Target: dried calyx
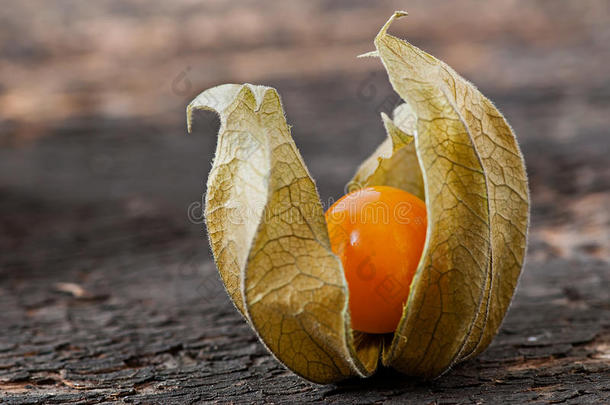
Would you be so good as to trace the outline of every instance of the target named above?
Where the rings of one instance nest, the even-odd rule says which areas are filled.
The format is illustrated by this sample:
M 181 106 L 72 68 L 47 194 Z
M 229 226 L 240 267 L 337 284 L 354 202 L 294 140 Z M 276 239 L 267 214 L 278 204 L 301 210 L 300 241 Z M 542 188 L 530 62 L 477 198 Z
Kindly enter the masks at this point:
M 202 109 L 217 111 L 221 120 L 216 154 L 207 185 L 205 217 L 211 246 L 220 275 L 233 302 L 268 349 L 289 369 L 309 380 L 325 384 L 353 376 L 370 376 L 380 362 L 408 375 L 435 378 L 460 361 L 476 356 L 490 344 L 510 303 L 523 264 L 528 223 L 529 196 L 523 160 L 511 127 L 491 102 L 450 67 L 407 42 L 386 33 L 391 22 L 407 13 L 396 11 L 374 39 L 376 50 L 366 55 L 380 58 L 394 90 L 404 101 L 390 117 L 381 114 L 389 138 L 360 166 L 352 181 L 363 186 L 393 186 L 425 199 L 428 220 L 426 241 L 400 322 L 394 334 L 377 335 L 354 332 L 350 323 L 347 286 L 340 260 L 331 252 L 325 219 L 317 190 L 292 139 L 277 92 L 265 86 L 226 84 L 206 90 L 190 103 L 186 112 L 190 131 L 192 111 Z

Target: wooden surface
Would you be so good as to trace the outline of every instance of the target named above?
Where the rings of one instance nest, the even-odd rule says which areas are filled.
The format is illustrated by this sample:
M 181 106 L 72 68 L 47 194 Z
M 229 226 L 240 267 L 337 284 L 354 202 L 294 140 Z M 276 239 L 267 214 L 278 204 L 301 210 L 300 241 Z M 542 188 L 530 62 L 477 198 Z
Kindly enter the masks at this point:
M 184 106 L 201 88 L 228 81 L 274 85 L 281 94 L 294 135 L 326 204 L 342 195 L 343 185 L 363 158 L 384 138 L 378 111 L 388 111 L 396 102 L 376 61 L 357 61 L 351 56 L 371 49 L 370 38 L 400 2 L 286 2 L 279 8 L 269 1 L 231 5 L 223 0 L 196 5 L 184 0 L 171 7 L 157 0 L 145 3 L 111 1 L 75 6 L 60 2 L 52 7 L 34 0 L 12 4 L 0 17 L 0 217 L 0 403 L 142 403 L 257 402 L 298 403 L 306 401 L 337 403 L 610 403 L 610 183 L 609 146 L 610 80 L 606 72 L 610 61 L 610 19 L 608 1 L 590 1 L 585 8 L 572 2 L 465 2 L 415 1 L 398 33 L 441 58 L 471 79 L 505 113 L 520 139 L 528 167 L 533 204 L 528 258 L 515 300 L 497 338 L 486 352 L 432 382 L 416 381 L 386 370 L 367 380 L 351 380 L 328 386 L 311 385 L 283 368 L 265 350 L 226 297 L 213 264 L 198 212 L 215 142 L 216 118 L 198 114 L 194 136 L 185 136 Z

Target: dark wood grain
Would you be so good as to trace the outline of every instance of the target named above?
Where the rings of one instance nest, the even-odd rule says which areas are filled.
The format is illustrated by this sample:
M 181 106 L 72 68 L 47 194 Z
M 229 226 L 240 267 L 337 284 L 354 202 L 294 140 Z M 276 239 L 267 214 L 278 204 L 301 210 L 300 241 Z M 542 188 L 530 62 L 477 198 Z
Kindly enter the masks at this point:
M 222 81 L 254 81 L 278 87 L 296 141 L 317 183 L 325 205 L 342 194 L 343 185 L 363 158 L 383 139 L 379 111 L 388 111 L 396 102 L 379 67 L 372 62 L 338 62 L 346 53 L 369 50 L 371 34 L 398 4 L 370 5 L 374 2 L 313 2 L 306 13 L 313 28 L 296 20 L 304 3 L 292 2 L 279 11 L 264 1 L 260 9 L 246 3 L 231 10 L 210 3 L 194 11 L 183 1 L 170 11 L 161 2 L 151 1 L 148 9 L 133 1 L 66 8 L 63 14 L 31 0 L 9 10 L 1 17 L 6 31 L 24 35 L 11 44 L 1 36 L 0 102 L 5 115 L 0 118 L 0 387 L 0 404 L 107 403 L 179 404 L 204 402 L 265 403 L 327 402 L 332 403 L 610 403 L 610 182 L 608 116 L 610 109 L 610 82 L 603 67 L 610 63 L 605 41 L 610 28 L 607 3 L 592 1 L 587 8 L 576 8 L 569 2 L 497 2 L 501 16 L 485 5 L 477 19 L 469 18 L 481 2 L 449 6 L 447 2 L 414 2 L 412 15 L 421 19 L 404 29 L 419 45 L 436 53 L 474 81 L 505 113 L 519 137 L 529 171 L 533 204 L 530 240 L 526 266 L 514 301 L 498 336 L 487 351 L 432 382 L 422 382 L 383 369 L 374 377 L 325 386 L 312 385 L 284 369 L 265 350 L 228 300 L 211 259 L 202 223 L 188 214 L 198 210 L 215 143 L 216 118 L 198 114 L 195 135 L 185 136 L 184 105 L 199 90 Z M 232 34 L 222 39 L 200 36 L 184 39 L 188 32 L 174 21 L 194 13 L 206 21 L 242 21 L 251 38 Z M 344 19 L 345 32 L 338 28 L 327 38 L 314 33 L 329 24 L 326 15 Z M 122 32 L 129 41 L 121 44 L 99 36 L 106 25 Z M 434 11 L 456 16 L 447 31 L 434 24 Z M 164 32 L 174 35 L 151 41 L 165 14 L 171 23 Z M 301 48 L 312 62 L 307 68 L 292 56 Z M 338 51 L 330 60 L 316 59 L 327 45 Z M 96 36 L 72 21 L 76 18 L 88 19 Z M 51 95 L 49 106 L 35 108 L 34 99 Z M 257 60 L 263 54 L 279 60 L 274 67 Z M 166 46 L 174 44 L 170 66 L 164 65 Z M 25 16 L 33 21 L 27 34 L 18 22 Z M 255 18 L 266 18 L 270 25 L 260 28 Z M 45 22 L 55 37 L 45 41 Z M 48 24 L 64 15 L 67 24 Z M 47 19 L 35 20 L 35 10 Z M 79 41 L 69 42 L 71 32 Z

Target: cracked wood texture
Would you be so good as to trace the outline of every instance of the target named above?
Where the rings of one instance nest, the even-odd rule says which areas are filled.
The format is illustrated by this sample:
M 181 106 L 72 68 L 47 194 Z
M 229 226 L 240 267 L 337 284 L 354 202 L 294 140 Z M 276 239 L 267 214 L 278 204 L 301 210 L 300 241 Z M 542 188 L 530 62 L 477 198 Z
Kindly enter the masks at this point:
M 410 16 L 390 30 L 443 60 L 479 87 L 507 117 L 519 138 L 530 176 L 532 223 L 525 269 L 507 316 L 491 346 L 479 356 L 457 366 L 437 381 L 423 383 L 384 369 L 374 377 L 325 386 L 313 385 L 288 372 L 266 352 L 226 295 L 210 257 L 201 217 L 202 180 L 209 170 L 219 122 L 210 114 L 199 114 L 195 135 L 185 136 L 184 106 L 202 89 L 227 81 L 263 83 L 278 88 L 297 144 L 326 205 L 340 196 L 358 164 L 385 138 L 378 112 L 390 112 L 399 103 L 376 59 L 355 60 L 354 56 L 372 49 L 372 38 L 393 10 L 404 8 L 404 2 L 285 1 L 280 7 L 271 1 L 230 3 L 224 0 L 195 5 L 188 1 L 142 3 L 119 1 L 48 4 L 42 0 L 27 0 L 2 8 L 0 31 L 0 175 L 0 403 L 177 403 L 225 402 L 432 403 L 610 403 L 610 213 L 610 170 L 608 166 L 610 91 L 608 78 L 610 18 L 607 1 L 571 2 L 481 1 L 411 1 Z

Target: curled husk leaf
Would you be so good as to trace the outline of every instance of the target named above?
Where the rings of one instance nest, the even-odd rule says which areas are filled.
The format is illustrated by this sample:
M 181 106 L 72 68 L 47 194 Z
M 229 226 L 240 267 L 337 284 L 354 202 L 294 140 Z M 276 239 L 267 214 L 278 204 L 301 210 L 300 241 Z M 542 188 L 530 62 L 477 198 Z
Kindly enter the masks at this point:
M 427 238 L 402 317 L 395 333 L 389 336 L 362 333 L 351 330 L 348 307 L 348 291 L 340 260 L 331 251 L 322 205 L 314 183 L 292 139 L 277 91 L 265 86 L 226 84 L 204 91 L 186 108 L 189 130 L 194 109 L 215 110 L 221 119 L 216 155 L 207 185 L 205 216 L 211 246 L 219 272 L 230 297 L 270 352 L 289 369 L 315 383 L 330 383 L 353 376 L 368 376 L 375 372 L 379 362 L 411 376 L 435 378 L 447 371 L 450 367 L 483 351 L 497 332 L 513 295 L 524 260 L 528 222 L 529 198 L 524 163 L 513 132 L 501 113 L 472 85 L 445 64 L 408 43 L 386 33 L 391 21 L 407 13 L 396 11 L 374 40 L 376 50 L 366 55 L 380 57 L 394 89 L 405 102 L 395 109 L 392 118 L 381 114 L 388 137 L 360 167 L 351 182 L 352 187 L 387 185 L 404 189 L 425 200 L 428 213 Z

